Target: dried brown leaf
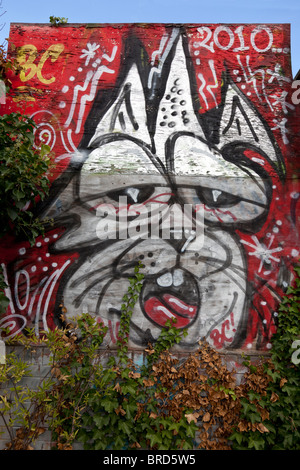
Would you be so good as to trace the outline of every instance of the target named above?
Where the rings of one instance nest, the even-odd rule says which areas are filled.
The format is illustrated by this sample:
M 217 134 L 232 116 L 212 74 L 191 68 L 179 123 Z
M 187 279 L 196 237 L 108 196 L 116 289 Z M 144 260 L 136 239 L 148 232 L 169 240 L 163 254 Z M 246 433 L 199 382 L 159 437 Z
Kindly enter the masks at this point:
M 211 417 L 209 412 L 206 412 L 203 417 L 202 420 L 203 422 L 207 422 L 211 420 L 210 419 Z
M 186 417 L 189 424 L 193 421 L 196 423 L 197 423 L 197 419 L 199 416 L 199 414 L 197 413 L 188 413 L 190 414 L 185 414 L 185 418 Z
M 261 434 L 262 433 L 269 432 L 269 430 L 262 424 L 264 423 L 259 423 L 257 427 L 257 428 Z
M 280 382 L 280 387 L 282 388 L 287 381 L 287 379 L 283 378 L 282 378 Z
M 115 408 L 115 412 L 118 416 L 120 413 L 123 417 L 124 416 L 126 415 L 126 411 L 123 409 L 121 405 L 119 405 L 119 406 L 116 410 Z
M 129 375 L 130 378 L 132 378 L 136 379 L 141 377 L 141 374 L 137 372 L 130 372 Z
M 279 396 L 274 392 L 273 391 L 270 399 L 270 400 L 272 403 L 276 402 L 279 398 Z
M 156 383 L 151 379 L 145 379 L 144 378 L 143 383 L 146 387 L 152 386 Z
M 118 383 L 114 386 L 113 390 L 117 390 L 115 391 L 119 392 L 121 391 L 121 387 L 119 383 Z
M 247 423 L 243 421 L 239 422 L 238 426 L 238 430 L 241 432 L 244 432 L 248 430 L 248 423 Z

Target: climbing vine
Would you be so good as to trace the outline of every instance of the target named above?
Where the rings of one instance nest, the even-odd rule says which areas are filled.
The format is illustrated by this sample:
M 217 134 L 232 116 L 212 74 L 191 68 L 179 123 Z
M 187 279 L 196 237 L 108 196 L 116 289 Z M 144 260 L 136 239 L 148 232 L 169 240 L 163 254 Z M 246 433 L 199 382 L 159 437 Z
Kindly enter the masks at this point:
M 289 288 L 278 310 L 278 330 L 274 336 L 271 356 L 252 363 L 246 356 L 244 363 L 248 369 L 241 384 L 237 385 L 234 371 L 229 372 L 220 354 L 202 340 L 197 351 L 180 360 L 173 351 L 187 332 L 168 322 L 155 345 L 149 344 L 144 352 L 145 358 L 142 365 L 137 365 L 130 357 L 128 342 L 131 315 L 143 282 L 142 264 L 135 267 L 135 276 L 129 279 L 129 285 L 121 306 L 120 330 L 116 350 L 101 348 L 107 331 L 106 327 L 87 314 L 80 316 L 75 323 L 65 323 L 65 329 L 45 333 L 43 338 L 37 339 L 32 330 L 17 340 L 26 350 L 32 351 L 40 344 L 46 345 L 51 354 L 49 371 L 35 391 L 21 383 L 29 371 L 28 364 L 13 353 L 8 356 L 5 365 L 0 366 L 0 413 L 10 438 L 6 449 L 31 449 L 38 438 L 47 429 L 51 431 L 53 448 L 61 450 L 73 449 L 75 443 L 81 443 L 85 449 L 152 449 L 156 450 L 181 449 L 251 449 L 258 450 L 281 449 L 300 449 L 299 420 L 299 363 L 295 348 L 300 338 L 299 317 L 299 267 L 295 269 L 295 284 Z
M 300 266 L 295 266 L 295 283 L 289 287 L 278 309 L 278 322 L 277 331 L 272 338 L 272 347 L 270 360 L 262 361 L 257 365 L 252 365 L 247 358 L 244 364 L 248 366 L 249 371 L 245 378 L 244 392 L 241 401 L 241 420 L 232 436 L 234 449 L 279 450 L 300 450 L 300 397 L 299 393 L 300 385 L 299 355 L 300 349 Z

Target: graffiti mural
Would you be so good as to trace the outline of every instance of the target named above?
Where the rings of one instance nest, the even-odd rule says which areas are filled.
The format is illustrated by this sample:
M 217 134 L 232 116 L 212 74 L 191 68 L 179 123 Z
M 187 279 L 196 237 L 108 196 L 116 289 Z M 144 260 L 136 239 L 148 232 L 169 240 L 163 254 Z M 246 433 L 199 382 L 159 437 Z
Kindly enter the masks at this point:
M 168 320 L 174 320 L 177 328 L 188 328 L 188 335 L 181 344 L 182 349 L 193 349 L 203 337 L 215 348 L 266 350 L 270 347 L 270 339 L 276 328 L 276 307 L 292 278 L 293 266 L 299 260 L 298 209 L 299 190 L 293 133 L 297 110 L 290 97 L 289 34 L 287 25 L 114 25 L 90 28 L 73 25 L 55 29 L 48 26 L 30 27 L 12 25 L 11 35 L 22 71 L 15 80 L 7 108 L 12 109 L 24 102 L 37 124 L 36 145 L 42 140 L 50 145 L 55 153 L 56 167 L 48 200 L 38 205 L 37 215 L 52 221 L 44 238 L 39 238 L 33 248 L 20 240 L 7 240 L 3 256 L 3 265 L 9 285 L 10 308 L 2 321 L 15 335 L 29 325 L 37 332 L 61 325 L 60 315 L 62 304 L 69 320 L 86 311 L 108 326 L 106 345 L 113 345 L 117 340 L 122 298 L 138 261 L 143 262 L 144 284 L 132 317 L 130 336 L 131 347 L 142 348 L 155 341 Z M 43 41 L 38 37 L 43 27 Z

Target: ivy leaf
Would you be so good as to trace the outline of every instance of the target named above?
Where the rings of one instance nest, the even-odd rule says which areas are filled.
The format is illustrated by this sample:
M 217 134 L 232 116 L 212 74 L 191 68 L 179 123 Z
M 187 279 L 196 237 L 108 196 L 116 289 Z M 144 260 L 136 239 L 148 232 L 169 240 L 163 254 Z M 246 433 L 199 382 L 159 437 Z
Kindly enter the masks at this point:
M 290 432 L 290 434 L 286 434 L 284 437 L 284 446 L 285 448 L 291 446 L 292 446 L 293 442 L 293 436 Z
M 110 397 L 105 397 L 101 402 L 101 403 L 103 407 L 108 413 L 112 413 L 115 409 L 117 409 L 119 404 L 117 399 L 113 399 Z
M 122 389 L 122 393 L 125 395 L 127 394 L 134 395 L 136 394 L 136 390 L 135 386 L 129 383 L 130 384 L 122 384 L 121 389 Z
M 106 445 L 105 441 L 100 440 L 98 441 L 97 441 L 94 448 L 96 449 L 94 450 L 104 450 L 106 449 Z
M 136 403 L 124 403 L 123 406 L 123 408 L 125 412 L 128 419 L 133 419 L 137 409 Z
M 9 207 L 6 208 L 8 209 L 6 209 L 9 216 L 12 221 L 15 221 L 18 216 L 18 213 L 13 209 Z
M 249 448 L 254 448 L 256 450 L 263 450 L 264 446 L 264 441 L 260 439 L 258 439 L 254 437 L 250 436 L 249 441 Z
M 152 432 L 148 432 L 146 435 L 146 438 L 150 440 L 150 446 L 152 449 L 155 445 L 159 445 L 162 444 L 162 436 L 160 434 Z
M 132 434 L 131 429 L 127 421 L 123 420 L 125 421 L 119 421 L 118 428 L 127 435 L 130 436 Z M 130 423 L 133 424 L 133 422 Z
M 237 442 L 240 446 L 242 442 L 244 438 L 244 437 L 243 433 L 239 432 L 234 432 L 230 437 L 231 440 L 236 441 L 237 441 Z

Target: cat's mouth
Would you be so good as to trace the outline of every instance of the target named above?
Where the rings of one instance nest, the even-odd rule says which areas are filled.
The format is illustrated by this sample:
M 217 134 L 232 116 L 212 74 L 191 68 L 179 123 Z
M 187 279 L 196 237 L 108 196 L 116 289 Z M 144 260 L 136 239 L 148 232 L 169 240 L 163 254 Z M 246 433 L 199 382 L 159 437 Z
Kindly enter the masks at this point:
M 200 298 L 198 286 L 192 274 L 184 270 L 175 270 L 155 276 L 157 277 L 145 280 L 140 300 L 142 309 L 149 320 L 161 327 L 165 326 L 167 321 L 175 322 L 176 328 L 185 328 L 190 326 L 196 319 L 198 314 L 200 303 Z

